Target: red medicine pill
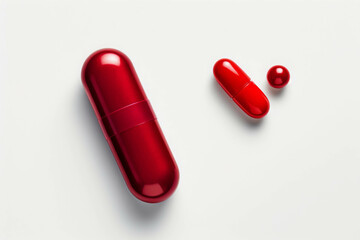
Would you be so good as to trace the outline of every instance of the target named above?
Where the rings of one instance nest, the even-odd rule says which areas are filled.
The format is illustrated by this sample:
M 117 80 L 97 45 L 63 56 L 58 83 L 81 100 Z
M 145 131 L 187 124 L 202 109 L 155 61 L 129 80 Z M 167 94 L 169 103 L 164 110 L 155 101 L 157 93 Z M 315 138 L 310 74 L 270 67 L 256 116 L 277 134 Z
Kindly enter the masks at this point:
M 121 52 L 113 49 L 104 49 L 95 52 L 87 58 L 82 69 L 82 82 L 84 86 L 88 97 L 94 110 L 102 130 L 130 191 L 140 200 L 151 203 L 161 202 L 168 198 L 176 189 L 179 179 L 179 175 L 178 168 L 150 104 L 147 98 L 132 64 L 128 57 Z
M 280 65 L 276 65 L 271 68 L 270 69 L 267 74 L 267 79 L 270 85 L 275 88 L 281 88 L 285 87 L 288 83 L 290 78 L 290 74 L 288 70 L 284 67 Z
M 232 61 L 228 59 L 221 59 L 215 63 L 213 70 L 216 79 L 221 86 L 233 100 L 245 113 L 254 118 L 262 118 L 268 113 L 270 105 L 268 100 L 264 93 L 254 84 L 242 69 Z

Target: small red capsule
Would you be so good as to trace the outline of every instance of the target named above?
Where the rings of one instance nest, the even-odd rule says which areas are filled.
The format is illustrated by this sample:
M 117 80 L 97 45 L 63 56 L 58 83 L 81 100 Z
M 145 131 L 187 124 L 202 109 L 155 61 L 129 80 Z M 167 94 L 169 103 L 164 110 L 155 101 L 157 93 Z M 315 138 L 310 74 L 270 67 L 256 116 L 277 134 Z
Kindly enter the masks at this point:
M 102 49 L 91 54 L 84 63 L 82 70 L 82 82 L 106 139 L 126 182 L 128 187 L 134 196 L 143 201 L 153 203 L 164 201 L 175 191 L 179 180 L 179 175 L 178 168 L 153 111 L 149 101 L 146 96 L 133 66 L 129 58 L 120 51 L 112 49 Z
M 281 88 L 285 87 L 288 83 L 290 78 L 290 74 L 288 70 L 284 67 L 280 65 L 276 65 L 271 68 L 270 69 L 267 74 L 267 79 L 270 85 L 275 88 Z
M 254 84 L 242 69 L 231 60 L 227 59 L 221 59 L 215 63 L 213 70 L 216 79 L 221 86 L 233 100 L 245 113 L 254 118 L 262 118 L 268 113 L 270 105 L 268 100 L 264 93 Z

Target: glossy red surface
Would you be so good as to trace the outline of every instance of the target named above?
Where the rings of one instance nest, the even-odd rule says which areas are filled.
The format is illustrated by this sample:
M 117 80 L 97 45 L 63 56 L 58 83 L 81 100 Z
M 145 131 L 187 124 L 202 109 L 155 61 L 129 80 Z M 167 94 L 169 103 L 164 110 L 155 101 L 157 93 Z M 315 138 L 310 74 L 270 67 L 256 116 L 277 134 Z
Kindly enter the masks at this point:
M 82 82 L 106 139 L 122 173 L 128 187 L 135 197 L 143 201 L 153 203 L 164 201 L 175 191 L 179 180 L 179 172 L 175 161 L 149 102 L 146 96 L 133 66 L 128 57 L 120 51 L 113 49 L 103 49 L 92 53 L 85 62 L 82 71 Z
M 227 59 L 221 59 L 215 63 L 213 70 L 215 77 L 218 82 L 227 93 L 244 112 L 250 116 L 254 118 L 261 118 L 265 116 L 268 112 L 270 107 L 269 101 L 265 95 L 250 79 L 242 69 L 231 60 Z
M 285 87 L 288 83 L 290 78 L 290 74 L 288 70 L 284 67 L 280 65 L 276 65 L 271 68 L 270 69 L 267 74 L 267 79 L 270 85 L 275 88 L 281 88 Z

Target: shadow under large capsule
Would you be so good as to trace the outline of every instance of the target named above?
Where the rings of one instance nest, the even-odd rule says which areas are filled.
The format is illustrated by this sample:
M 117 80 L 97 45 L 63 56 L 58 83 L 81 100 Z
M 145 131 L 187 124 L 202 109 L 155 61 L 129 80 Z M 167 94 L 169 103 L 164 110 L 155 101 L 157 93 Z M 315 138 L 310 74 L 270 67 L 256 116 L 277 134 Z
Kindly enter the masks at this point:
M 145 202 L 154 203 L 166 200 L 176 189 L 179 179 L 179 172 L 175 161 L 159 125 L 149 101 L 146 96 L 133 66 L 130 60 L 126 55 L 119 51 L 114 49 L 103 49 L 95 52 L 88 57 L 83 66 L 82 71 L 82 82 L 84 86 L 88 97 L 94 110 L 102 130 L 126 182 L 128 187 L 135 197 Z

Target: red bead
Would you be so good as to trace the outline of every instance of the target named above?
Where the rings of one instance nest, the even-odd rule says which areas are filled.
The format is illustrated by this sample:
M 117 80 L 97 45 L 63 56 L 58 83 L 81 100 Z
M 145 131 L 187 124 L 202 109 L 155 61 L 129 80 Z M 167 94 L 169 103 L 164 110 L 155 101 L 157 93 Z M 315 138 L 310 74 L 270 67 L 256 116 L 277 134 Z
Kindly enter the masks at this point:
M 268 100 L 264 93 L 253 83 L 243 70 L 232 61 L 228 59 L 221 59 L 215 63 L 213 70 L 216 79 L 220 85 L 233 100 L 245 113 L 254 118 L 262 118 L 268 113 L 270 105 Z
M 126 182 L 128 187 L 135 197 L 143 201 L 152 203 L 164 201 L 175 191 L 179 180 L 179 174 L 177 166 L 156 118 L 149 101 L 146 96 L 133 66 L 129 58 L 121 52 L 113 49 L 104 49 L 94 52 L 85 62 L 82 71 L 82 82 L 97 117 L 102 130 Z
M 267 74 L 267 79 L 270 85 L 275 88 L 282 88 L 286 86 L 288 84 L 290 77 L 289 71 L 284 67 L 280 65 L 276 65 L 276 66 L 271 67 Z

